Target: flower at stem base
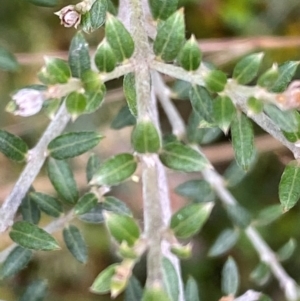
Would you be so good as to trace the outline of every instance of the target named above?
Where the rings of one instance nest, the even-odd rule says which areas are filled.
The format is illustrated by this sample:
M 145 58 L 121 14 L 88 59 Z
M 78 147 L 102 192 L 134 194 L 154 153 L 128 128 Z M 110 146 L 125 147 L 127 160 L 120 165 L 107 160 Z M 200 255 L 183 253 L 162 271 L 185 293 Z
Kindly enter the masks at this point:
M 74 5 L 69 5 L 54 13 L 57 15 L 58 15 L 61 21 L 61 24 L 68 28 L 74 26 L 76 29 L 79 24 L 80 24 L 81 20 L 81 13 L 77 11 Z
M 15 115 L 24 116 L 24 117 L 33 115 L 39 112 L 41 109 L 46 98 L 45 96 L 45 92 L 43 91 L 33 89 L 29 88 L 25 88 L 20 90 L 12 96 L 12 101 L 7 105 L 6 110 L 14 114 Z

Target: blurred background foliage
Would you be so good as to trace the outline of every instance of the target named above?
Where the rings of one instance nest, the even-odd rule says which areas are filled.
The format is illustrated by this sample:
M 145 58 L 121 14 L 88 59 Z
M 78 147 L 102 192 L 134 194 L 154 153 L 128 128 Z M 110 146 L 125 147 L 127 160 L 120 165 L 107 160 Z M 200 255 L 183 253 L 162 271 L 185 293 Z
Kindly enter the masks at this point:
M 36 73 L 42 65 L 41 55 L 59 51 L 61 57 L 66 57 L 69 44 L 75 30 L 62 27 L 53 12 L 75 1 L 61 0 L 56 8 L 43 8 L 31 5 L 21 0 L 1 1 L 0 18 L 0 46 L 15 53 L 22 64 L 16 73 L 0 71 L 0 127 L 18 135 L 25 139 L 32 148 L 50 120 L 43 114 L 28 118 L 21 118 L 3 112 L 11 92 L 25 85 L 37 83 Z M 187 36 L 193 33 L 200 39 L 225 38 L 238 47 L 239 39 L 235 43 L 235 38 L 249 38 L 255 36 L 299 36 L 300 20 L 300 2 L 296 0 L 181 0 L 180 3 L 185 6 L 187 30 Z M 4 282 L 0 282 L 0 298 L 9 301 L 17 300 L 23 289 L 31 280 L 38 278 L 47 278 L 49 285 L 49 294 L 46 300 L 53 301 L 110 300 L 108 296 L 99 296 L 89 293 L 88 289 L 96 275 L 104 268 L 118 259 L 114 254 L 114 249 L 102 225 L 87 225 L 78 222 L 85 235 L 89 250 L 89 263 L 85 265 L 78 264 L 64 246 L 61 252 L 37 252 L 28 267 L 17 276 Z M 224 228 L 232 226 L 223 208 L 217 204 L 211 217 L 199 235 L 193 238 L 194 247 L 192 258 L 181 263 L 185 280 L 190 274 L 196 278 L 200 288 L 201 300 L 217 300 L 221 297 L 220 284 L 221 269 L 227 257 L 209 258 L 207 252 L 217 236 Z M 282 146 L 273 150 L 264 144 L 264 151 L 259 152 L 259 158 L 254 168 L 232 191 L 241 204 L 255 216 L 262 209 L 271 204 L 278 204 L 277 188 L 284 165 L 291 159 L 291 155 Z M 102 158 L 130 149 L 130 128 L 115 131 L 109 128 L 110 122 L 124 103 L 123 95 L 114 89 L 120 86 L 120 80 L 108 84 L 115 94 L 108 94 L 107 101 L 98 112 L 89 116 L 82 116 L 73 124 L 69 125 L 68 130 L 98 129 L 106 138 L 95 151 Z M 243 234 L 234 248 L 229 253 L 237 260 L 242 278 L 240 292 L 250 288 L 267 293 L 275 300 L 284 300 L 277 282 L 272 278 L 261 288 L 250 282 L 249 274 L 260 260 Z M 299 232 L 300 224 L 299 213 L 300 209 L 299 204 L 271 225 L 259 228 L 260 232 L 273 249 L 277 250 L 292 236 L 299 242 L 300 236 Z M 138 219 L 142 220 L 141 186 L 137 183 L 125 183 L 113 189 L 112 194 L 125 201 L 133 210 Z M 9 162 L 0 154 L 0 203 L 5 199 L 23 166 Z M 264 68 L 268 67 L 274 62 L 300 59 L 299 47 L 290 47 L 285 43 L 282 48 L 267 47 Z M 188 202 L 174 193 L 174 187 L 188 179 L 197 178 L 197 174 L 188 176 L 169 171 L 170 193 L 174 210 Z M 234 158 L 231 150 L 229 157 L 222 157 L 222 147 L 230 145 L 229 137 L 222 136 L 214 145 L 217 149 L 218 156 L 211 162 L 222 173 Z M 84 170 L 88 155 L 84 155 L 72 161 L 77 182 L 82 192 L 87 190 Z M 289 274 L 300 284 L 299 268 L 300 264 L 299 247 L 294 254 L 284 265 Z M 55 194 L 43 170 L 33 186 L 39 191 Z M 225 57 L 222 61 L 222 67 L 229 75 L 236 60 L 229 52 L 225 52 Z M 86 37 L 92 49 L 97 46 L 104 34 L 103 28 Z M 184 118 L 188 118 L 191 108 L 187 101 L 176 101 L 177 105 Z M 135 273 L 143 283 L 145 279 L 145 262 L 144 258 L 135 269 Z M 218 66 L 218 57 L 227 48 L 222 46 L 214 56 L 203 55 Z M 0 237 L 0 251 L 11 243 L 7 236 Z M 162 113 L 163 127 L 168 133 L 170 129 Z M 206 146 L 205 150 L 209 156 L 211 150 L 210 146 Z M 45 216 L 41 223 L 46 224 L 50 220 Z M 256 127 L 257 135 L 264 135 L 261 130 Z M 62 242 L 60 233 L 55 233 L 56 237 Z M 123 300 L 121 295 L 117 300 Z

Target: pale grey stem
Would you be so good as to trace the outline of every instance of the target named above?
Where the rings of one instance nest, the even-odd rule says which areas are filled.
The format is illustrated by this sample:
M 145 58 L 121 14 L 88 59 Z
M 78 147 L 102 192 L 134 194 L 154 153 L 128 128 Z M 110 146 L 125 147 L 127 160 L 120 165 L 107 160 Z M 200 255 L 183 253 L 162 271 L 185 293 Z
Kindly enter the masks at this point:
M 171 214 L 170 205 L 170 201 L 168 193 L 166 177 L 164 168 L 160 162 L 157 154 L 140 154 L 143 167 L 143 191 L 145 232 L 149 245 L 147 260 L 147 281 L 146 286 L 151 287 L 158 285 L 163 285 L 162 260 L 163 256 L 167 256 L 173 264 L 178 274 L 178 278 L 180 285 L 179 301 L 184 301 L 183 292 L 183 285 L 181 280 L 179 260 L 169 252 L 169 247 L 166 242 L 162 241 L 163 234 L 169 222 Z M 146 22 L 142 5 L 141 0 L 131 0 L 131 33 L 135 43 L 135 52 L 132 61 L 134 66 L 137 101 L 138 121 L 145 120 L 151 120 L 157 127 L 158 132 L 160 133 L 157 117 L 158 115 L 155 101 L 155 97 L 151 97 L 151 84 L 149 62 L 152 55 L 145 26 Z
M 257 231 L 253 226 L 246 227 L 245 233 L 262 260 L 269 266 L 273 274 L 276 278 L 284 291 L 288 301 L 297 301 L 300 296 L 299 292 L 299 288 L 296 283 L 286 272 L 282 266 L 277 259 L 275 254 L 261 237 Z M 225 185 L 223 177 L 217 173 L 218 172 L 211 168 L 207 168 L 202 171 L 203 177 L 212 187 L 216 192 L 220 199 L 223 204 L 228 205 L 237 205 L 238 203 L 234 197 L 228 190 Z M 169 93 L 166 93 L 164 100 L 165 106 L 173 107 L 174 111 L 176 109 L 174 105 L 169 98 Z M 183 122 L 181 117 L 177 111 L 177 114 L 172 114 L 172 118 L 177 122 Z M 161 85 L 165 85 L 165 89 L 161 90 L 166 92 L 167 86 L 161 80 Z M 200 152 L 202 151 L 195 145 L 191 146 Z M 169 119 L 168 113 L 168 109 L 166 113 Z M 201 153 L 203 156 L 205 155 Z
M 263 129 L 279 141 L 289 149 L 293 154 L 296 159 L 300 158 L 300 148 L 296 146 L 292 143 L 288 141 L 282 133 L 280 129 L 267 115 L 263 113 L 253 114 L 249 114 L 249 110 L 247 106 L 247 101 L 249 97 L 255 95 L 257 92 L 257 87 L 251 87 L 241 86 L 229 81 L 226 89 L 226 93 L 233 101 L 237 107 L 243 111 L 243 112 Z M 272 94 L 268 96 L 271 96 L 275 94 Z
M 132 72 L 134 68 L 133 67 L 131 63 L 126 63 L 123 65 L 119 66 L 112 71 L 113 72 L 105 73 L 101 73 L 100 75 L 100 79 L 104 82 L 106 82 L 120 77 L 128 73 Z
M 161 266 L 162 260 L 162 252 L 161 243 L 164 226 L 160 196 L 158 184 L 158 173 L 156 161 L 156 154 L 151 155 L 141 155 L 141 160 L 143 164 L 142 180 L 143 186 L 144 218 L 144 231 L 149 245 L 147 257 L 147 281 L 146 286 L 151 287 L 157 284 L 163 285 L 163 278 Z M 135 79 L 137 102 L 138 120 L 150 120 L 154 122 L 155 114 L 154 112 L 155 108 L 151 100 L 150 70 L 147 62 L 147 58 L 150 52 L 147 35 L 145 31 L 145 24 L 143 12 L 141 4 L 139 0 L 131 0 L 131 31 L 135 44 L 135 52 L 132 61 L 135 68 Z
M 249 226 L 245 231 L 247 235 L 260 257 L 262 261 L 266 263 L 270 268 L 273 274 L 278 280 L 281 287 L 284 291 L 287 300 L 291 301 L 295 301 L 299 300 L 300 296 L 300 290 L 295 280 L 290 277 L 286 272 L 278 261 L 276 255 L 269 247 L 265 242 L 258 232 L 256 231 L 254 227 Z
M 226 85 L 225 90 L 221 93 L 228 95 L 239 109 L 241 109 L 250 118 L 254 121 L 263 129 L 270 134 L 288 148 L 293 154 L 296 159 L 300 159 L 300 148 L 286 139 L 279 128 L 267 115 L 263 113 L 253 114 L 249 114 L 249 110 L 247 106 L 247 101 L 249 97 L 262 94 L 262 89 L 256 86 L 252 87 L 243 86 L 238 84 L 233 80 L 228 80 L 228 84 Z M 158 71 L 162 73 L 173 77 L 179 79 L 195 84 L 200 85 L 204 85 L 204 77 L 207 72 L 209 72 L 206 67 L 201 65 L 199 69 L 194 72 L 189 72 L 179 67 L 152 60 L 151 63 L 151 67 Z M 262 97 L 269 102 L 276 103 L 275 94 L 264 91 Z
M 262 295 L 260 292 L 258 292 L 251 290 L 249 290 L 241 296 L 237 298 L 236 298 L 232 301 L 258 301 Z
M 15 214 L 22 201 L 33 182 L 40 170 L 43 165 L 46 158 L 46 150 L 49 143 L 58 135 L 62 132 L 70 119 L 70 116 L 64 104 L 62 105 L 54 118 L 51 122 L 41 138 L 35 147 L 31 150 L 28 162 L 13 188 L 12 192 L 10 194 L 4 202 L 0 210 L 0 233 L 5 231 L 8 227 L 12 225 Z
M 160 74 L 154 71 L 152 73 L 152 80 L 155 91 L 156 94 L 159 99 L 164 111 L 165 111 L 171 125 L 173 134 L 180 140 L 184 138 L 186 130 L 185 129 L 185 125 L 183 120 L 177 116 L 179 114 L 175 106 L 172 106 L 168 105 L 170 101 L 170 92 L 169 88 L 167 88 L 162 79 Z
M 278 281 L 282 289 L 284 290 L 287 300 L 292 301 L 296 301 L 300 298 L 299 292 L 299 288 L 296 283 L 286 272 L 282 266 L 277 259 L 275 253 L 271 250 L 267 244 L 261 237 L 257 231 L 253 226 L 248 226 L 245 231 L 248 238 L 259 255 L 262 261 L 266 263 L 270 268 L 273 274 Z M 204 178 L 213 188 L 216 192 L 220 199 L 223 204 L 227 205 L 237 205 L 238 203 L 231 193 L 226 189 L 223 178 L 213 169 L 205 169 L 202 173 Z
M 193 72 L 189 72 L 178 66 L 176 66 L 157 61 L 158 60 L 152 60 L 150 63 L 150 67 L 161 73 L 171 76 L 171 77 L 186 81 L 192 83 L 192 84 L 205 85 L 203 78 L 203 73 L 202 69 L 197 70 Z
M 128 8 L 130 5 L 130 0 L 121 0 L 123 1 L 119 1 L 118 12 L 118 17 L 122 22 L 124 26 L 125 26 L 127 30 L 130 30 L 130 14 L 128 12 Z
M 51 234 L 61 229 L 63 226 L 74 218 L 74 212 L 75 211 L 71 210 L 69 212 L 59 218 L 55 220 L 54 220 L 44 227 L 42 228 L 47 232 Z M 2 251 L 0 253 L 0 263 L 1 263 L 6 259 L 9 254 L 18 244 L 14 243 L 12 243 L 12 244 Z

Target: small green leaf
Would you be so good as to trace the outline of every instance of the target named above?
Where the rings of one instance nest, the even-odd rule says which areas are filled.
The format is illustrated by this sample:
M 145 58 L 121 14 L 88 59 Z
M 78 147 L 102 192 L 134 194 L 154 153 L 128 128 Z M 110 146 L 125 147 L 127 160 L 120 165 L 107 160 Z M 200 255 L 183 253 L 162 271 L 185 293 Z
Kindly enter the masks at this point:
M 262 262 L 260 262 L 254 269 L 251 273 L 250 275 L 250 279 L 256 284 L 261 286 L 266 284 L 270 278 L 271 276 L 270 268 L 269 267 L 266 263 Z
M 237 160 L 233 160 L 231 164 L 229 166 L 225 171 L 223 175 L 224 180 L 225 180 L 227 188 L 228 187 L 233 187 L 237 185 L 246 177 L 247 173 L 244 169 L 242 169 L 240 165 L 235 161 Z M 251 167 L 253 165 L 253 161 L 252 163 Z
M 185 291 L 184 296 L 185 294 L 185 301 L 200 301 L 199 297 L 199 293 L 197 284 L 193 277 L 189 276 L 188 280 L 186 284 Z
M 83 214 L 79 215 L 78 216 L 79 219 L 85 222 L 95 224 L 99 224 L 104 222 L 103 210 L 103 206 L 100 202 L 89 211 Z
M 97 48 L 94 59 L 97 67 L 100 72 L 105 72 L 109 73 L 109 72 L 113 71 L 116 65 L 116 57 L 110 45 L 107 41 L 105 37 Z
M 150 121 L 140 121 L 142 122 L 138 122 L 133 130 L 131 139 L 134 150 L 138 152 L 139 153 L 153 153 L 157 152 L 160 148 L 160 139 L 159 134 L 154 124 Z
M 210 215 L 211 211 L 213 207 L 213 203 L 197 203 L 195 204 L 191 204 L 184 207 L 175 213 L 171 218 L 170 227 L 178 238 L 188 238 L 198 233 Z
M 123 89 L 126 100 L 130 111 L 133 116 L 137 117 L 137 104 L 136 95 L 135 78 L 135 74 L 133 73 L 129 73 L 125 75 L 123 81 Z
M 170 250 L 170 251 L 180 259 L 182 259 L 182 260 L 191 258 L 192 254 L 192 247 L 191 243 L 190 243 L 186 245 L 176 244 L 172 244 Z
M 235 230 L 231 229 L 227 229 L 223 230 L 209 250 L 208 255 L 212 257 L 222 255 L 231 249 L 236 243 L 239 237 L 239 233 Z
M 18 301 L 29 301 L 27 300 L 34 301 L 42 301 L 45 297 L 47 293 L 47 289 L 48 285 L 47 286 L 47 281 L 43 280 L 36 280 L 32 282 L 31 282 L 29 286 L 28 285 L 25 291 Z
M 97 205 L 98 201 L 98 199 L 97 195 L 92 192 L 90 192 L 85 194 L 78 200 L 78 201 L 74 208 L 74 211 L 76 215 L 81 215 L 88 212 Z
M 199 128 L 200 124 L 201 124 L 205 123 L 204 118 L 198 115 L 193 109 L 188 120 L 187 131 L 187 137 L 189 142 L 193 144 L 208 144 L 214 141 L 218 138 L 219 138 L 222 133 L 222 132 L 218 127 L 204 128 Z
M 177 272 L 174 267 L 171 261 L 165 257 L 162 260 L 162 266 L 164 286 L 165 290 L 167 293 L 171 301 L 178 301 L 179 291 L 179 282 L 177 274 Z
M 223 293 L 227 296 L 235 296 L 238 290 L 239 286 L 239 275 L 236 263 L 233 258 L 229 257 L 224 266 L 222 272 L 222 289 Z
M 244 170 L 248 170 L 254 158 L 255 153 L 254 144 L 254 135 L 252 125 L 248 118 L 242 114 L 238 114 L 233 120 L 231 126 L 231 130 L 232 144 L 234 149 L 236 161 Z
M 235 225 L 244 229 L 249 226 L 249 225 L 251 222 L 251 214 L 243 207 L 237 204 L 235 205 L 227 205 L 225 208 L 229 217 Z
M 166 292 L 162 289 L 158 287 L 154 287 L 152 288 L 146 288 L 143 295 L 142 301 L 172 301 L 168 296 Z
M 81 114 L 85 111 L 87 101 L 85 95 L 81 93 L 76 92 L 72 92 L 67 96 L 66 101 L 66 107 L 68 112 L 72 115 L 72 119 L 74 120 L 75 119 Z
M 32 251 L 27 249 L 25 249 L 19 246 L 16 246 L 10 253 L 3 263 L 0 269 L 0 277 L 1 281 L 2 279 L 10 277 L 14 275 L 26 267 L 32 257 Z
M 58 0 L 25 0 L 28 2 L 35 5 L 45 7 L 53 7 L 57 5 L 58 4 Z
M 124 301 L 139 301 L 142 299 L 143 291 L 143 290 L 140 283 L 139 282 L 134 276 L 131 276 L 131 277 L 126 288 L 125 293 Z
M 86 71 L 91 69 L 90 59 L 89 52 L 89 48 L 87 43 L 82 33 L 80 31 L 76 33 L 71 42 L 69 50 L 69 57 L 68 59 L 70 67 L 72 74 L 73 77 L 81 78 L 82 74 Z
M 213 103 L 212 98 L 210 94 L 206 89 L 206 88 L 201 86 L 195 85 L 197 86 L 193 86 L 192 90 L 190 92 L 190 98 L 192 106 L 195 112 L 205 120 L 208 124 L 212 124 L 214 123 L 213 116 Z
M 30 192 L 30 193 L 29 197 L 37 204 L 42 211 L 51 216 L 55 217 L 59 217 L 63 210 L 62 204 L 55 198 L 49 195 L 37 192 Z
M 86 263 L 88 258 L 88 254 L 87 247 L 82 235 L 79 230 L 78 228 L 73 225 L 70 225 L 70 226 L 63 229 L 63 235 L 64 241 L 68 249 L 71 253 L 78 261 L 82 263 Z
M 149 0 L 149 4 L 153 18 L 156 20 L 158 19 L 163 20 L 167 19 L 168 17 L 176 11 L 178 4 L 178 0 Z
M 298 201 L 300 197 L 300 165 L 298 161 L 294 160 L 295 161 L 288 162 L 290 163 L 286 166 L 281 178 L 279 185 L 279 197 L 282 207 L 285 212 L 291 209 Z
M 174 13 L 159 25 L 156 37 L 154 41 L 153 47 L 155 55 L 160 59 L 164 61 L 173 61 L 177 56 L 184 42 L 185 36 L 185 25 L 184 21 L 183 8 Z
M 49 251 L 60 249 L 60 248 L 56 240 L 48 233 L 44 230 L 40 228 L 35 225 L 25 221 L 20 221 L 15 223 L 12 227 L 11 231 L 9 233 L 10 238 L 15 242 L 21 246 L 28 249 Z
M 111 286 L 111 281 L 115 273 L 118 264 L 113 264 L 109 266 L 100 273 L 94 281 L 91 287 L 90 286 L 90 291 L 94 293 L 100 294 L 104 294 L 110 292 Z
M 116 16 L 118 12 L 118 11 L 115 5 L 112 1 L 113 0 L 107 0 L 108 4 L 108 12 L 111 13 L 111 14 Z
M 176 187 L 175 192 L 180 195 L 196 202 L 211 202 L 215 200 L 215 194 L 210 185 L 210 184 L 203 180 L 190 180 L 188 181 L 183 183 Z
M 212 70 L 204 77 L 205 84 L 208 90 L 214 92 L 219 92 L 223 91 L 227 82 L 227 78 L 226 74 L 219 70 Z
M 254 97 L 249 97 L 247 101 L 247 106 L 249 110 L 248 113 L 249 115 L 258 114 L 262 112 L 264 108 L 264 104 L 261 100 Z
M 57 58 L 49 57 L 45 57 L 45 65 L 41 70 L 38 76 L 41 82 L 47 85 L 52 85 L 60 83 L 61 84 L 67 83 L 71 76 L 71 71 L 69 65 L 67 64 L 69 63 L 64 60 Z
M 90 182 L 93 176 L 100 166 L 100 159 L 95 153 L 91 154 L 88 160 L 86 168 L 86 172 L 87 182 Z
M 186 145 L 181 144 L 177 142 L 169 143 L 164 146 L 159 156 L 162 163 L 166 166 L 172 169 L 187 172 L 196 172 L 202 170 L 210 165 L 208 161 L 198 152 L 190 147 Z
M 32 200 L 28 194 L 27 194 L 22 201 L 20 208 L 23 220 L 37 225 L 40 220 L 40 216 L 41 214 L 39 209 L 36 203 Z
M 299 61 L 288 61 L 290 62 L 286 62 L 280 66 L 279 65 L 278 73 L 279 71 L 279 76 L 275 83 L 271 88 L 270 90 L 275 93 L 279 93 L 284 91 L 292 79 L 295 74 L 299 64 Z
M 172 87 L 172 91 L 171 96 L 172 98 L 185 100 L 189 99 L 189 96 L 191 88 L 192 87 L 190 83 L 182 80 L 176 80 L 173 85 Z
M 90 185 L 102 185 L 111 186 L 116 185 L 130 177 L 135 171 L 137 167 L 137 163 L 135 158 L 132 154 L 123 153 L 110 158 L 101 164 L 100 168 L 96 172 L 91 180 Z
M 265 104 L 264 106 L 264 110 L 267 114 L 276 124 L 281 130 L 288 132 L 297 132 L 300 126 L 300 121 L 298 115 L 298 114 L 295 110 L 283 111 L 276 107 L 276 106 L 269 104 Z
M 91 8 L 86 14 L 82 15 L 81 25 L 83 30 L 88 33 L 90 33 L 101 27 L 104 24 L 106 15 L 107 8 L 108 4 L 107 5 L 107 0 L 96 0 L 93 4 Z
M 7 157 L 12 160 L 17 162 L 21 162 L 25 160 L 27 155 L 28 149 L 28 147 L 26 143 L 20 138 L 10 133 L 3 130 L 0 130 L 0 152 L 1 152 Z
M 281 247 L 277 252 L 277 256 L 278 260 L 283 261 L 285 261 L 289 259 L 293 254 L 297 246 L 297 242 L 294 238 L 290 238 L 288 242 Z
M 103 84 L 101 84 L 98 90 L 93 92 L 87 92 L 84 94 L 86 99 L 86 105 L 84 113 L 88 113 L 86 114 L 92 113 L 99 109 L 103 102 L 105 94 L 106 94 L 106 86 Z
M 66 161 L 62 160 L 56 160 L 50 157 L 47 164 L 47 170 L 49 178 L 51 182 L 55 189 L 62 198 L 67 202 L 71 204 L 75 204 L 78 199 L 78 193 L 75 181 L 71 170 L 69 165 Z
M 19 67 L 19 65 L 14 55 L 5 49 L 1 47 L 0 48 L 0 69 L 8 71 L 16 71 Z
M 232 102 L 230 98 L 226 96 L 218 96 L 213 102 L 213 114 L 214 120 L 224 133 L 227 134 L 233 119 L 236 114 L 236 109 Z
M 299 142 L 300 144 L 300 130 L 299 130 L 292 132 L 288 132 L 282 131 L 285 137 L 288 141 L 296 144 L 297 146 Z
M 132 216 L 132 213 L 125 203 L 120 200 L 116 198 L 111 196 L 108 196 L 104 198 L 103 204 L 103 208 L 104 210 L 113 212 L 117 214 Z
M 107 12 L 106 27 L 105 25 L 106 38 L 112 49 L 115 55 L 118 62 L 122 62 L 127 59 L 131 57 L 134 51 L 134 43 L 132 38 L 130 34 L 124 26 L 121 21 L 120 21 L 115 17 Z
M 82 74 L 81 79 L 82 85 L 86 92 L 93 92 L 98 91 L 103 84 L 100 78 L 99 77 L 99 73 L 95 71 L 91 70 L 87 70 Z
M 198 44 L 194 35 L 192 35 L 190 39 L 185 43 L 180 52 L 178 57 L 178 61 L 181 66 L 186 70 L 188 71 L 192 71 L 197 70 L 200 65 L 202 57 L 202 54 L 199 48 Z
M 234 69 L 233 74 L 233 78 L 240 84 L 245 85 L 243 84 L 247 84 L 250 82 L 257 76 L 261 63 L 264 54 L 262 53 L 254 53 L 256 54 L 251 54 L 245 57 L 237 63 Z
M 54 98 L 56 99 L 48 99 L 44 101 L 43 106 L 43 112 L 49 119 L 53 120 L 53 119 L 57 112 L 61 104 L 61 100 L 60 98 L 58 99 Z
M 273 64 L 273 66 L 265 72 L 258 78 L 257 83 L 260 86 L 269 89 L 274 86 L 274 85 L 278 79 L 279 75 L 278 65 L 277 64 Z
M 277 205 L 272 205 L 265 208 L 259 212 L 256 218 L 255 225 L 260 226 L 265 226 L 272 223 L 280 217 L 281 217 L 283 213 L 282 208 L 280 204 L 275 204 Z
M 118 214 L 111 212 L 106 212 L 105 215 L 105 219 L 106 225 L 109 231 L 112 236 L 118 243 L 122 243 L 122 241 L 126 241 L 127 242 L 129 246 L 133 246 L 140 236 L 140 231 L 139 227 L 136 222 L 132 217 L 122 214 Z
M 49 155 L 54 158 L 60 160 L 74 157 L 82 154 L 95 147 L 103 137 L 103 136 L 95 132 L 70 132 L 72 133 L 67 133 L 59 136 L 54 139 L 49 143 L 48 148 Z
M 111 124 L 111 128 L 116 130 L 129 126 L 135 125 L 136 123 L 136 118 L 132 115 L 128 106 L 126 105 L 127 106 L 123 106 L 113 120 Z

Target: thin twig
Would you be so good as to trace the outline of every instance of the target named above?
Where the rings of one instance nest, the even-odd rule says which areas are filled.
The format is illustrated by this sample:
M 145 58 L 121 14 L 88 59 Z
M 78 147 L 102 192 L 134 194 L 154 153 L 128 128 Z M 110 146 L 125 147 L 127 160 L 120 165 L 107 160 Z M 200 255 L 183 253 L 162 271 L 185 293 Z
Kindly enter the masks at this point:
M 250 96 L 253 96 L 263 92 L 263 97 L 274 103 L 277 102 L 275 98 L 276 94 L 264 91 L 259 87 L 255 86 L 251 87 L 239 85 L 233 80 L 229 80 L 223 92 L 222 93 L 229 96 L 238 108 L 242 110 L 246 114 L 250 113 L 247 105 L 247 101 Z M 206 67 L 201 65 L 199 69 L 194 72 L 190 72 L 186 71 L 182 68 L 176 66 L 164 64 L 164 63 L 153 60 L 151 63 L 151 67 L 160 72 L 173 77 L 179 79 L 191 82 L 193 84 L 201 85 L 205 85 L 203 78 L 208 71 Z M 249 117 L 259 125 L 263 129 L 279 141 L 289 149 L 293 154 L 296 159 L 300 158 L 300 147 L 295 146 L 295 145 L 287 140 L 277 125 L 264 113 L 260 113 L 256 114 L 249 114 Z
M 299 289 L 296 283 L 286 272 L 282 266 L 278 261 L 275 254 L 261 237 L 257 231 L 253 226 L 246 227 L 245 233 L 262 260 L 269 266 L 273 274 L 279 282 L 281 286 L 285 293 L 287 300 L 292 301 L 296 301 L 300 297 L 299 293 Z M 226 205 L 238 205 L 237 201 L 225 186 L 225 182 L 222 177 L 214 169 L 210 168 L 205 168 L 202 172 L 203 177 L 212 187 L 216 192 L 222 203 Z M 164 107 L 169 106 L 173 106 L 175 111 L 176 109 L 166 93 L 166 96 L 159 101 L 165 101 Z M 182 123 L 182 119 L 177 110 L 177 114 L 172 114 L 172 119 L 175 119 L 178 123 Z M 167 87 L 166 85 L 163 91 L 167 91 Z M 194 146 L 195 149 L 199 150 L 198 146 Z M 165 84 L 162 81 L 161 85 Z M 205 157 L 202 151 L 201 154 Z M 167 110 L 166 112 L 166 113 L 171 110 Z M 174 124 L 174 120 L 172 121 Z
M 14 217 L 17 210 L 30 187 L 40 170 L 43 165 L 46 158 L 45 152 L 50 141 L 54 139 L 58 135 L 62 132 L 70 119 L 70 116 L 64 104 L 63 103 L 55 117 L 49 125 L 38 143 L 30 152 L 30 157 L 28 162 L 20 176 L 17 181 L 12 191 L 3 204 L 0 210 L 0 233 L 5 231 L 13 222 Z
M 48 144 L 56 137 L 63 132 L 63 131 L 70 119 L 70 114 L 68 113 L 64 103 L 63 103 L 56 115 L 49 125 L 37 144 L 31 151 L 30 149 L 29 159 L 23 171 L 17 181 L 12 191 L 6 199 L 0 209 L 0 233 L 5 231 L 8 227 L 12 225 L 15 214 L 31 185 L 38 174 L 46 159 L 46 152 Z M 121 76 L 133 70 L 131 64 L 126 64 L 118 67 L 110 73 L 106 74 L 101 74 L 100 78 L 104 82 Z

